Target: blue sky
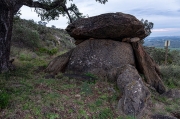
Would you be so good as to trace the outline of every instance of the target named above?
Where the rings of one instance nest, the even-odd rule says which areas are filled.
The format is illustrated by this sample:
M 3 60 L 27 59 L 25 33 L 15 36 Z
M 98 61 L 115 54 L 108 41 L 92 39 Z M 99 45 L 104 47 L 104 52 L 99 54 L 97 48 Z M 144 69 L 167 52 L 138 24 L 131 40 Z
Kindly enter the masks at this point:
M 154 27 L 150 36 L 180 36 L 180 0 L 107 0 L 109 1 L 105 4 L 106 5 L 95 2 L 95 0 L 73 0 L 73 1 L 78 7 L 80 11 L 81 12 L 85 15 L 89 14 L 89 17 L 105 13 L 117 12 L 121 12 L 134 15 L 135 16 L 140 20 L 143 18 L 154 23 Z M 21 14 L 22 12 L 21 18 L 26 19 L 33 19 L 36 21 L 40 21 L 40 19 L 34 11 L 34 9 L 23 6 L 21 9 Z M 50 21 L 47 25 L 48 26 L 54 25 L 58 28 L 66 28 L 67 24 L 67 20 L 66 17 L 60 17 L 59 20 L 54 21 Z

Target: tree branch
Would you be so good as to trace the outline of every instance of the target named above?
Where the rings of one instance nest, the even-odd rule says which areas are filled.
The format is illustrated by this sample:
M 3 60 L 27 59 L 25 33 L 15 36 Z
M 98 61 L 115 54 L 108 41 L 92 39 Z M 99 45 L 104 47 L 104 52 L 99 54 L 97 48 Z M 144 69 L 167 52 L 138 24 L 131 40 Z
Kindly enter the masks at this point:
M 69 10 L 70 10 L 78 17 L 76 18 L 80 18 L 76 11 L 71 8 L 66 9 Z
M 44 3 L 41 3 L 37 1 L 32 2 L 34 1 L 30 0 L 24 0 L 23 5 L 25 5 L 29 7 L 40 8 L 44 9 L 48 11 L 54 8 L 62 6 L 63 8 L 65 5 L 65 1 L 63 0 L 57 0 L 53 2 L 49 5 Z
M 64 10 L 67 14 L 69 18 L 71 24 L 73 21 L 70 15 L 66 6 L 65 7 L 64 9 L 63 7 Z
M 71 23 L 72 23 L 72 19 L 65 4 L 65 0 L 57 0 L 51 3 L 52 4 L 41 3 L 37 1 L 34 1 L 34 2 L 31 0 L 24 0 L 23 6 L 24 5 L 25 5 L 29 7 L 39 8 L 46 9 L 44 10 L 49 11 L 53 9 L 58 7 L 62 7 L 63 9 L 67 14 Z

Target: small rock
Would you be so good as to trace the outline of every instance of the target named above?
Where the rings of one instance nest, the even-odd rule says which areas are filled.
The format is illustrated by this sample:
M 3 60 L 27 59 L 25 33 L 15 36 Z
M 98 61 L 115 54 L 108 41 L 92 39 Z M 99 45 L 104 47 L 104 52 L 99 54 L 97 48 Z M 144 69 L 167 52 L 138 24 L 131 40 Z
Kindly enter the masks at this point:
M 81 95 L 80 94 L 76 94 L 75 97 L 77 98 L 81 98 Z
M 113 87 L 108 87 L 107 89 L 112 92 L 115 93 L 116 93 L 116 92 Z

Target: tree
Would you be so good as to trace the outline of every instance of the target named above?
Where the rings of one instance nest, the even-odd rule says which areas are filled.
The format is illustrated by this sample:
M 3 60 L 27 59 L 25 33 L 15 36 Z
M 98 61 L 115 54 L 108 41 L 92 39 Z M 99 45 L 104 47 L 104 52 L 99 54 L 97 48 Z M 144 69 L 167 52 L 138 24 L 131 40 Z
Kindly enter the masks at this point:
M 10 61 L 9 62 L 10 54 L 10 49 L 12 32 L 13 22 L 14 15 L 18 12 L 20 8 L 24 5 L 26 6 L 35 8 L 35 10 L 42 20 L 51 20 L 56 19 L 60 16 L 58 15 L 63 15 L 63 16 L 67 15 L 69 19 L 70 24 L 71 23 L 76 19 L 80 17 L 84 17 L 82 15 L 75 4 L 71 4 L 71 6 L 69 7 L 67 7 L 67 3 L 74 0 L 0 0 L 0 73 L 9 71 L 10 70 L 12 65 Z M 104 4 L 109 0 L 96 0 L 96 1 L 102 3 L 100 4 Z
M 151 33 L 151 29 L 153 28 L 154 24 L 152 22 L 148 22 L 148 20 L 141 19 L 141 21 L 144 25 L 144 29 L 148 37 Z
M 150 22 L 148 22 L 148 20 L 141 19 L 142 24 L 143 22 L 145 32 L 148 37 L 151 33 L 151 29 L 153 29 L 154 23 Z M 141 40 L 141 43 L 144 44 L 144 40 L 145 39 Z

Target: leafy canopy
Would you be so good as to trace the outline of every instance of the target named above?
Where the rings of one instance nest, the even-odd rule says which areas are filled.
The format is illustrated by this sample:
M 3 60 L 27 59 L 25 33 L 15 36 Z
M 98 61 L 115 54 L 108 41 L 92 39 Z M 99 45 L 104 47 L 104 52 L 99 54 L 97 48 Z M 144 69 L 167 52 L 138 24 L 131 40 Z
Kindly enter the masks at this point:
M 58 18 L 61 16 L 59 15 L 66 16 L 66 14 L 69 19 L 70 24 L 71 23 L 75 20 L 81 17 L 85 17 L 79 10 L 77 6 L 73 3 L 73 0 L 37 0 L 33 2 L 39 2 L 37 3 L 42 4 L 43 7 L 40 7 L 40 5 L 36 7 L 35 5 L 36 10 L 35 8 L 35 10 L 38 15 L 39 16 L 40 16 L 42 20 L 47 20 L 47 21 L 59 19 Z M 102 4 L 104 4 L 109 1 L 107 0 L 96 0 L 96 2 L 98 2 Z

